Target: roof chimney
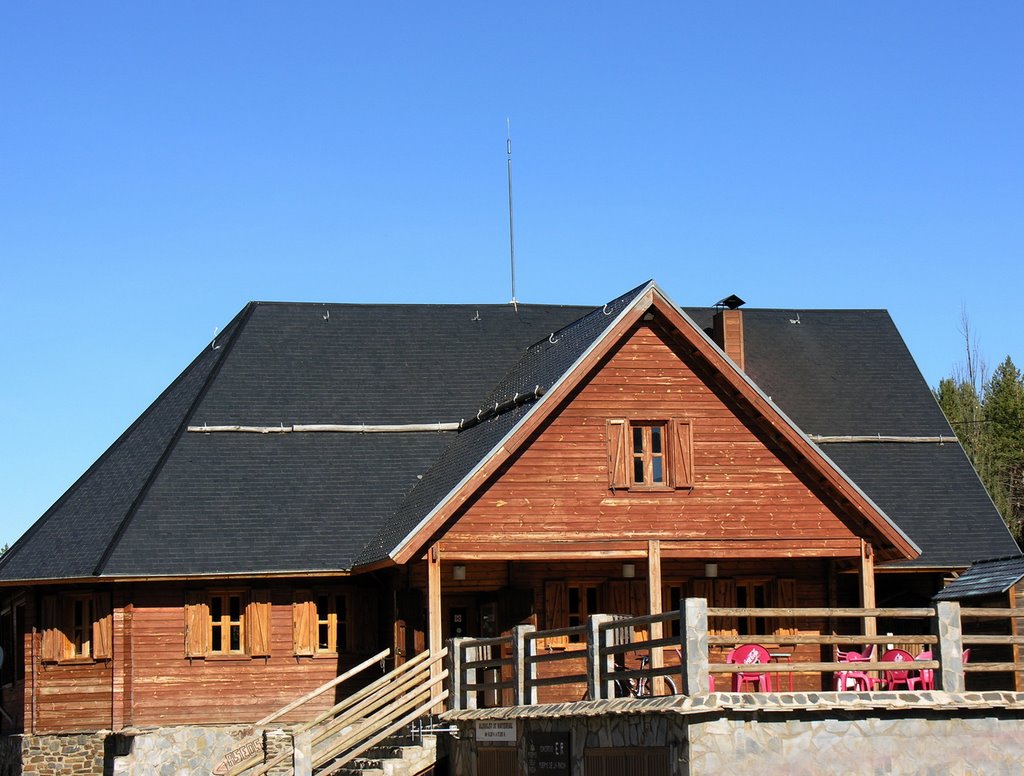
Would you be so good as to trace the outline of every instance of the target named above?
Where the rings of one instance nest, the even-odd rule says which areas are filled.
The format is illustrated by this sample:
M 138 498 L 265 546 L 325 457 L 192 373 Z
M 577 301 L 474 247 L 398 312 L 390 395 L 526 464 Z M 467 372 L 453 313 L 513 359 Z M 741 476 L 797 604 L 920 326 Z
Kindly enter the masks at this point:
M 715 304 L 716 311 L 713 318 L 713 326 L 712 335 L 715 342 L 737 365 L 741 370 L 745 370 L 744 349 L 744 335 L 742 317 L 742 313 L 738 308 L 745 304 L 744 300 L 735 295 L 730 295 Z

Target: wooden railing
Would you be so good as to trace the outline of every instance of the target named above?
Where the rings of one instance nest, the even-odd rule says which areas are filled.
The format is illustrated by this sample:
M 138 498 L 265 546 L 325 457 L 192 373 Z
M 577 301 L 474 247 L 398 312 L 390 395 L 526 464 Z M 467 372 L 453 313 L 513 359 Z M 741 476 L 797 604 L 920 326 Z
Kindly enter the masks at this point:
M 263 762 L 254 759 L 234 767 L 228 775 L 260 776 L 291 759 L 295 776 L 310 776 L 315 768 L 323 776 L 334 773 L 371 748 L 429 711 L 447 698 L 443 685 L 448 676 L 441 666 L 447 651 L 436 654 L 425 652 L 351 694 L 292 731 L 291 743 L 275 756 Z M 258 726 L 267 725 L 296 710 L 386 657 L 391 650 L 385 650 L 259 721 Z
M 935 608 L 708 608 L 705 599 L 687 599 L 681 610 L 640 617 L 592 615 L 584 626 L 542 631 L 527 625 L 517 627 L 503 637 L 484 639 L 456 639 L 449 643 L 452 708 L 476 708 L 483 699 L 486 705 L 530 705 L 538 702 L 538 689 L 563 685 L 585 686 L 577 698 L 610 699 L 629 679 L 656 682 L 656 677 L 677 677 L 676 683 L 684 694 L 707 694 L 710 674 L 734 674 L 750 668 L 723 662 L 710 662 L 710 648 L 761 642 L 783 643 L 832 655 L 832 660 L 772 662 L 768 671 L 775 674 L 819 674 L 816 690 L 832 686 L 827 675 L 851 667 L 837 658 L 839 648 L 878 645 L 878 655 L 890 644 L 905 643 L 932 649 L 933 659 L 900 662 L 900 670 L 935 669 L 936 687 L 958 693 L 965 689 L 964 672 L 1024 672 L 1018 649 L 1024 637 L 1001 634 L 963 635 L 960 617 L 1006 619 L 1024 616 L 1024 609 L 961 609 L 956 602 L 939 602 Z M 708 632 L 708 618 L 759 618 L 797 623 L 819 623 L 854 619 L 864 631 L 869 621 L 883 618 L 900 623 L 899 634 L 871 635 L 810 632 L 813 628 L 794 628 L 785 636 L 770 634 L 724 635 Z M 962 651 L 972 645 L 999 645 L 1013 648 L 1013 660 L 987 663 L 973 657 L 965 666 Z M 679 635 L 635 640 L 635 631 L 660 623 L 664 632 L 671 633 L 677 621 Z M 538 645 L 573 639 L 581 643 L 582 650 L 539 652 Z M 644 653 L 652 660 L 643 670 L 625 670 L 623 657 L 629 653 Z M 582 659 L 583 669 L 552 676 L 551 666 L 561 661 Z M 858 671 L 891 671 L 893 664 L 878 660 L 857 663 Z M 679 665 L 662 666 L 660 658 L 667 649 L 678 656 Z

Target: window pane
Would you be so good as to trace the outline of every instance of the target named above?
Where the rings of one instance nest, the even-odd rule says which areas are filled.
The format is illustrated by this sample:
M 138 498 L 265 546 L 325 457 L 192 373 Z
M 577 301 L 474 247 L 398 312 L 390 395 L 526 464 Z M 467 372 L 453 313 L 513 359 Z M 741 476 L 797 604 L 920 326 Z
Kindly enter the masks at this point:
M 219 621 L 221 618 L 223 613 L 222 604 L 222 598 L 219 596 L 213 596 L 210 601 L 210 613 L 212 621 Z
M 664 482 L 663 462 L 663 458 L 657 457 L 652 460 L 652 482 L 656 483 L 660 483 Z
M 580 611 L 580 602 L 579 589 L 576 587 L 568 587 L 568 608 L 569 612 L 578 614 Z
M 633 450 L 634 454 L 642 454 L 643 450 L 643 427 L 635 427 L 632 429 L 633 435 Z
M 659 454 L 662 452 L 662 433 L 663 429 L 659 426 L 653 426 L 651 429 L 651 445 L 652 453 Z
M 229 597 L 230 621 L 238 621 L 240 618 L 241 610 L 240 597 L 238 596 L 234 595 Z
M 347 628 L 345 622 L 339 619 L 337 626 L 337 643 L 336 647 L 337 651 L 342 652 L 347 649 Z
M 318 626 L 318 650 L 325 650 L 329 649 L 329 628 L 327 622 L 320 622 Z
M 219 621 L 215 621 L 212 626 L 211 639 L 211 652 L 222 652 L 222 629 Z
M 597 613 L 598 606 L 597 603 L 597 589 L 593 587 L 588 587 L 586 592 L 587 594 L 587 614 L 593 614 Z
M 636 483 L 645 483 L 644 472 L 644 466 L 642 458 L 634 458 L 634 464 L 633 481 Z
M 240 643 L 240 625 L 232 625 L 230 628 L 230 651 L 237 652 L 241 650 Z

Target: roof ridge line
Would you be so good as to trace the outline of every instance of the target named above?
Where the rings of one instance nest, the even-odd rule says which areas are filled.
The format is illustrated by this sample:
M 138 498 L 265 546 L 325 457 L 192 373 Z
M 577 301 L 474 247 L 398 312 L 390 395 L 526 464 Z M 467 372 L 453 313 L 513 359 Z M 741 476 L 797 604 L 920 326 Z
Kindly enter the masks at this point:
M 168 442 L 124 516 L 119 523 L 105 549 L 94 567 L 93 576 L 100 576 L 101 572 L 116 548 L 161 469 L 187 427 L 189 421 L 198 405 L 205 396 L 238 338 L 250 319 L 256 304 L 250 301 L 228 326 L 237 321 L 237 325 L 226 343 L 221 347 L 222 351 Z M 202 356 L 202 351 L 193 362 Z M 189 370 L 185 370 L 179 378 Z M 157 405 L 156 400 L 151 406 Z M 175 380 L 172 386 L 179 381 Z

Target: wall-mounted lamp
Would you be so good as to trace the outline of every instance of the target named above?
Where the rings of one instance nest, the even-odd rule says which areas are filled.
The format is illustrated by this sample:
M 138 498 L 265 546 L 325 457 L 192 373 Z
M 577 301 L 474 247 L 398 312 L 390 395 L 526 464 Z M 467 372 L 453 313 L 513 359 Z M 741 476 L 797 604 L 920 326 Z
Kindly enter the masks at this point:
M 453 580 L 466 580 L 466 565 L 453 565 Z
M 718 564 L 713 562 L 705 563 L 705 577 L 710 578 L 716 578 L 718 575 Z
M 622 568 L 622 576 L 625 578 L 634 578 L 636 571 L 636 565 L 633 563 L 623 563 Z

